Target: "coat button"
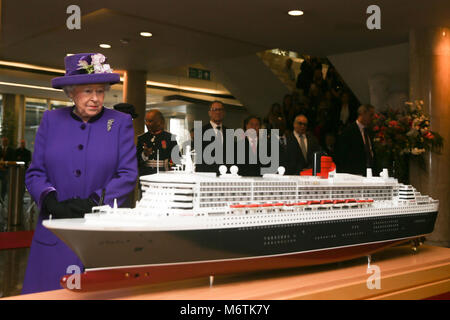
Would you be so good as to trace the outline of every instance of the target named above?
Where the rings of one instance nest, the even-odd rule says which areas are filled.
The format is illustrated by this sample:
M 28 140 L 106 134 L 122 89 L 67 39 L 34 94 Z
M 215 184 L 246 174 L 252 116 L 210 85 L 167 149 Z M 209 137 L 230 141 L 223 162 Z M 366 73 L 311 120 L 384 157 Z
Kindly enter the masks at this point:
M 84 123 L 79 127 L 83 130 L 86 128 L 86 124 Z
M 80 150 L 84 150 L 82 149 L 84 148 L 82 144 L 80 144 L 79 146 L 78 144 L 78 149 Z
M 75 172 L 75 176 L 78 177 L 81 175 L 81 170 L 77 169 Z

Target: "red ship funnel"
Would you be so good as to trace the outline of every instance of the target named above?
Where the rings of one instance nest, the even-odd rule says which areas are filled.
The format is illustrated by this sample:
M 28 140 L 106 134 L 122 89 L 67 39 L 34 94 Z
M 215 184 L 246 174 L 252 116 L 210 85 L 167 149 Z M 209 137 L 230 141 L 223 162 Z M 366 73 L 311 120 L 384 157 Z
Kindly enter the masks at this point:
M 327 179 L 328 177 L 330 172 L 334 171 L 336 168 L 336 166 L 332 159 L 332 157 L 326 156 L 322 156 L 320 159 L 320 172 L 317 172 L 316 175 L 322 177 L 320 178 Z M 313 174 L 313 170 L 312 168 L 310 169 L 304 170 L 300 172 L 301 177 L 302 176 L 312 176 Z

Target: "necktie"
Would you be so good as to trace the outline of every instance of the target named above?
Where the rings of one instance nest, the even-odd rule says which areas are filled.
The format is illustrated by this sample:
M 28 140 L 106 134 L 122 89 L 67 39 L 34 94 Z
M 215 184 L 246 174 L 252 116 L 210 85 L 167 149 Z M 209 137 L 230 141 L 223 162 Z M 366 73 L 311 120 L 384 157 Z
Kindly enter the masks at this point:
M 372 167 L 373 163 L 373 156 L 370 143 L 370 139 L 369 137 L 367 128 L 365 128 L 363 129 L 364 135 L 364 147 L 365 149 L 367 166 L 370 167 Z
M 256 141 L 258 140 L 254 139 L 250 139 L 250 143 L 252 148 L 253 153 L 256 154 L 256 147 L 257 149 Z
M 305 160 L 307 160 L 307 152 L 306 148 L 305 141 L 304 142 L 305 137 L 306 136 L 302 135 L 300 137 L 300 146 Z
M 219 140 L 220 138 L 220 142 L 223 143 L 223 137 L 221 129 L 221 126 L 217 126 L 216 128 L 217 132 L 217 136 Z

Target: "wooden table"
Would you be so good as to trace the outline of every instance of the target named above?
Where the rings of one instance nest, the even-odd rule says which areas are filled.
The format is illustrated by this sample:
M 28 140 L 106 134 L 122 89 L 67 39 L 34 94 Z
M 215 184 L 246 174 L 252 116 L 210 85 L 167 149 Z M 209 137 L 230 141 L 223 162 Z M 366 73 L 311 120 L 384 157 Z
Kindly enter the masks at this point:
M 215 277 L 213 287 L 209 286 L 209 278 L 195 279 L 131 288 L 82 293 L 78 293 L 67 290 L 59 290 L 5 298 L 8 299 L 109 299 L 200 300 L 213 300 L 306 299 L 422 299 L 450 292 L 450 248 L 427 246 L 421 246 L 415 254 L 409 245 L 404 245 L 391 248 L 372 256 L 371 269 L 368 269 L 367 258 L 361 258 L 350 261 L 332 264 L 266 272 L 240 274 Z M 373 286 L 377 285 L 374 271 L 378 267 L 380 272 L 379 288 L 368 289 L 368 282 Z

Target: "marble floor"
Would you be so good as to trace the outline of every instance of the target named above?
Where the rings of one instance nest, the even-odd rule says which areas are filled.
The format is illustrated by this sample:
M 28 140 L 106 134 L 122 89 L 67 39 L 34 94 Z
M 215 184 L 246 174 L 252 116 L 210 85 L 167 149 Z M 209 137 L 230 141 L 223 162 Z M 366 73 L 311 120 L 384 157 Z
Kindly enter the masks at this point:
M 27 264 L 29 248 L 21 248 L 17 249 L 10 249 L 0 250 L 0 298 L 3 297 L 19 295 L 21 293 L 22 285 Z M 8 230 L 7 223 L 7 203 L 0 203 L 0 232 L 9 231 L 17 231 L 34 230 L 37 219 L 38 211 L 35 205 L 31 200 L 29 194 L 25 194 L 23 204 L 22 216 L 20 225 L 12 227 Z

